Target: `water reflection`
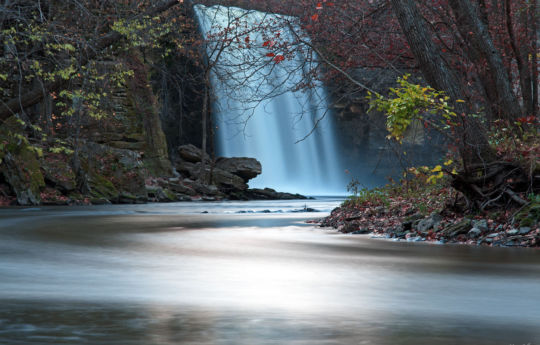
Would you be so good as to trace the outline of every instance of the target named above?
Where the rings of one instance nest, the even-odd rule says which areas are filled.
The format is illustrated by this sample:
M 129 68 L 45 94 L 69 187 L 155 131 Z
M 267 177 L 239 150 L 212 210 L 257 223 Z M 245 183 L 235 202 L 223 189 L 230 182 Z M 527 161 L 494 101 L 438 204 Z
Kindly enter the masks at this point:
M 221 209 L 205 215 L 164 213 L 156 214 L 128 214 L 129 206 L 119 214 L 90 215 L 87 209 L 51 209 L 21 213 L 17 210 L 0 212 L 0 343 L 13 344 L 379 344 L 515 344 L 540 343 L 540 304 L 534 297 L 540 289 L 540 257 L 536 250 L 498 249 L 388 242 L 316 229 L 301 222 L 310 214 L 226 214 Z
M 465 344 L 525 344 L 538 342 L 538 330 L 531 326 L 512 322 L 491 323 L 481 319 L 429 318 L 418 318 L 400 314 L 374 312 L 364 319 L 348 316 L 318 315 L 259 312 L 251 313 L 236 310 L 196 309 L 163 305 L 128 305 L 65 304 L 61 303 L 51 304 L 12 302 L 4 302 L 0 308 L 0 339 L 7 344 L 96 344 L 100 345 L 161 344 L 193 344 L 197 345 L 226 344 L 373 344 L 381 345 L 402 344 L 440 344 L 444 345 Z

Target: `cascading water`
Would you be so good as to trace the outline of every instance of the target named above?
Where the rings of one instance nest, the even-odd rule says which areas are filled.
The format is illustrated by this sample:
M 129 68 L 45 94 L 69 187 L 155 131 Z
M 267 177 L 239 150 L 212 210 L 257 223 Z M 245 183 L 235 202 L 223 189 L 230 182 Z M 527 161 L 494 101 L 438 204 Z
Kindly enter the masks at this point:
M 345 173 L 341 166 L 335 140 L 331 117 L 326 100 L 326 91 L 320 84 L 305 76 L 312 67 L 306 56 L 314 56 L 306 47 L 296 48 L 295 54 L 279 53 L 295 40 L 290 28 L 297 28 L 294 18 L 231 7 L 195 5 L 195 11 L 203 35 L 207 38 L 207 63 L 212 66 L 211 80 L 214 97 L 213 112 L 217 141 L 217 151 L 220 156 L 254 157 L 262 163 L 263 173 L 249 183 L 252 188 L 270 187 L 279 190 L 313 195 L 344 194 L 346 183 Z M 312 87 L 298 91 L 298 85 L 310 82 Z

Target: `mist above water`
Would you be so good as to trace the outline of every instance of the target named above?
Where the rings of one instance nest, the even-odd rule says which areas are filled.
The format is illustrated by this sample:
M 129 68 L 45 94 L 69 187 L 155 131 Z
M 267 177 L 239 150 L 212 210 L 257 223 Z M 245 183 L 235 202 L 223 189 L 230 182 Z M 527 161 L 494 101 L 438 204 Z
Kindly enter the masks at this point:
M 215 99 L 213 113 L 216 126 L 217 152 L 220 156 L 254 157 L 262 163 L 263 173 L 249 183 L 252 188 L 270 187 L 283 191 L 314 195 L 336 195 L 345 193 L 347 178 L 340 162 L 332 120 L 326 99 L 326 91 L 322 85 L 306 76 L 316 62 L 307 48 L 298 47 L 293 56 L 287 55 L 283 61 L 276 62 L 274 58 L 284 52 L 263 43 L 275 41 L 276 46 L 283 42 L 295 42 L 295 37 L 284 22 L 295 24 L 294 18 L 231 7 L 195 5 L 195 10 L 203 36 L 208 37 L 227 28 L 231 31 L 228 37 L 239 37 L 238 44 L 233 44 L 225 48 L 217 59 L 220 42 L 210 40 L 207 48 L 210 63 L 215 63 L 212 76 L 212 86 Z M 308 90 L 292 91 L 303 82 L 313 83 L 313 87 Z

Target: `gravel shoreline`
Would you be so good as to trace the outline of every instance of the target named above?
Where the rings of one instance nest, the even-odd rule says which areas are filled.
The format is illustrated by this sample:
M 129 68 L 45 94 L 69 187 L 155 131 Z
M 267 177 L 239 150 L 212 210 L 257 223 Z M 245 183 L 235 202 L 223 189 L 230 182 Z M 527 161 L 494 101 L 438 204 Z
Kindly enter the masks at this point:
M 356 234 L 370 234 L 374 236 L 396 240 L 413 241 L 426 241 L 442 243 L 455 243 L 486 246 L 515 247 L 527 247 L 540 248 L 540 230 L 538 226 L 537 216 L 540 211 L 540 206 L 536 204 L 518 212 L 523 219 L 530 219 L 527 226 L 522 226 L 508 222 L 501 222 L 481 216 L 463 216 L 441 212 L 433 212 L 427 216 L 418 212 L 412 207 L 403 207 L 391 210 L 383 206 L 369 207 L 350 207 L 344 206 L 334 209 L 328 217 L 322 218 L 312 222 L 322 227 L 331 227 L 343 233 Z

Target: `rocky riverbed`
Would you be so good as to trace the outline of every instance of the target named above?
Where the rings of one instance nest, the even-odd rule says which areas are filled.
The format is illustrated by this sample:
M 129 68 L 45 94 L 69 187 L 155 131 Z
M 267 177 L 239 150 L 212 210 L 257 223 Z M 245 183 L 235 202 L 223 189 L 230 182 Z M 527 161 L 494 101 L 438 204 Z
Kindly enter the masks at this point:
M 333 210 L 330 216 L 314 221 L 322 227 L 332 227 L 344 233 L 359 234 L 370 234 L 376 237 L 392 239 L 398 241 L 426 241 L 442 243 L 457 243 L 488 246 L 525 247 L 540 247 L 540 231 L 538 222 L 540 217 L 540 205 L 532 203 L 526 207 L 507 214 L 506 221 L 495 220 L 488 216 L 467 216 L 442 212 L 434 212 L 428 215 L 421 214 L 411 205 L 402 205 L 402 207 L 389 209 L 383 206 L 369 207 L 339 207 Z

